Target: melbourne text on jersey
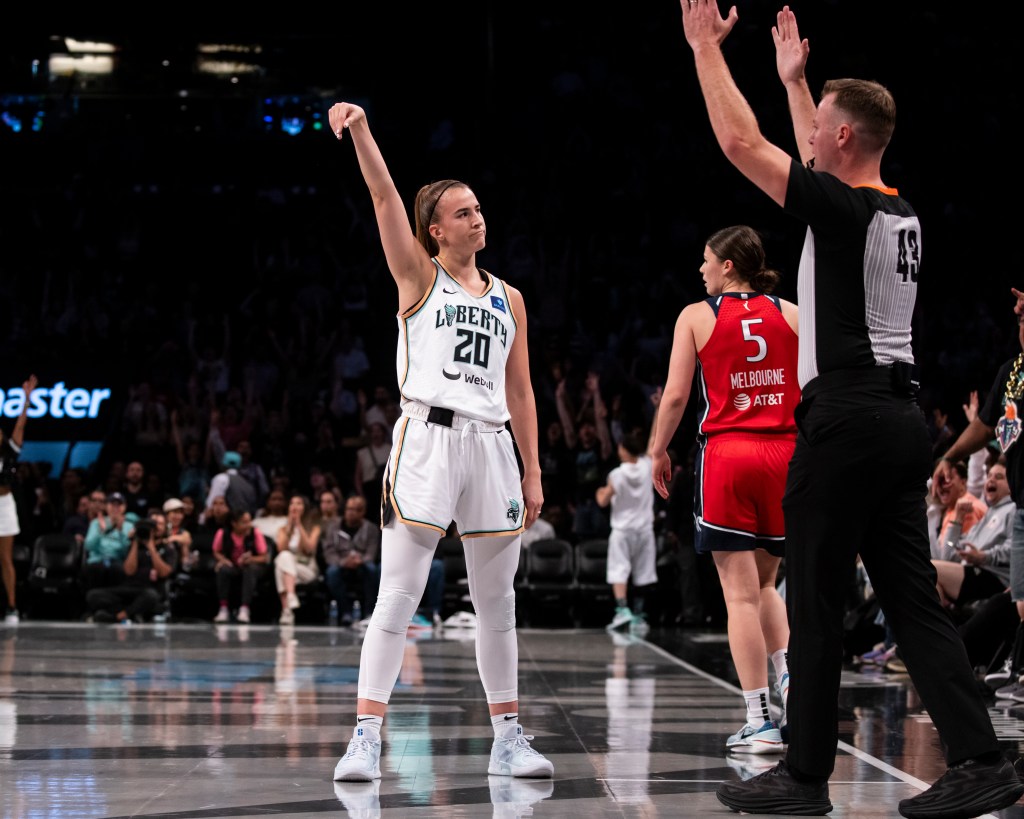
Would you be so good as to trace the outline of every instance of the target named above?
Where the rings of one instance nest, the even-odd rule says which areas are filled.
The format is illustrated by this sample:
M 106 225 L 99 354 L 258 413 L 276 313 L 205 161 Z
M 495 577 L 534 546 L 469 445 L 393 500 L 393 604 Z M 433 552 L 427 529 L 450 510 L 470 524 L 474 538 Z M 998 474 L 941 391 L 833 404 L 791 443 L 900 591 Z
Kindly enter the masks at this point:
M 786 383 L 784 368 L 770 368 L 768 369 L 759 369 L 747 370 L 730 374 L 731 388 L 736 389 L 741 389 L 754 387 L 782 385 Z

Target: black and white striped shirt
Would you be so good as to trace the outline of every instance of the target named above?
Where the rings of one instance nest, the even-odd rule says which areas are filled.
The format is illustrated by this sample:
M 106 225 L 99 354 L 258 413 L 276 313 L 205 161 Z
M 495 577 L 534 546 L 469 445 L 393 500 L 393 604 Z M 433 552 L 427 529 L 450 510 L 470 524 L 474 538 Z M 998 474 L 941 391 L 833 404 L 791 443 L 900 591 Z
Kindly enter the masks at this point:
M 840 369 L 886 366 L 898 362 L 914 363 L 911 326 L 917 291 L 921 249 L 921 225 L 912 208 L 892 188 L 852 187 L 828 173 L 809 170 L 794 160 L 790 174 L 784 210 L 808 225 L 798 272 L 799 347 L 798 376 L 801 388 L 820 374 Z

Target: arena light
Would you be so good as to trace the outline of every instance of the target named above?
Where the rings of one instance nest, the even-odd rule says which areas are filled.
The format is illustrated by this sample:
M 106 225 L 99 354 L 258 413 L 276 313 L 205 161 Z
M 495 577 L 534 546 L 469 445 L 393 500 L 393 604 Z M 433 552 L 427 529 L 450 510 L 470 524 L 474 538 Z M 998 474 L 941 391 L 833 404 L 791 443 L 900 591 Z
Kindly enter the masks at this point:
M 262 51 L 262 46 L 255 44 L 224 44 L 200 43 L 197 47 L 196 69 L 199 73 L 233 77 L 240 75 L 262 74 L 264 70 L 257 60 Z
M 117 52 L 117 47 L 113 44 L 104 42 L 90 41 L 81 41 L 68 37 L 64 37 L 64 43 L 67 51 L 71 53 L 98 54 L 106 53 L 111 54 Z
M 111 56 L 92 54 L 82 54 L 75 56 L 68 54 L 51 54 L 48 61 L 48 69 L 51 77 L 56 76 L 70 77 L 77 74 L 106 75 L 113 73 L 114 61 Z

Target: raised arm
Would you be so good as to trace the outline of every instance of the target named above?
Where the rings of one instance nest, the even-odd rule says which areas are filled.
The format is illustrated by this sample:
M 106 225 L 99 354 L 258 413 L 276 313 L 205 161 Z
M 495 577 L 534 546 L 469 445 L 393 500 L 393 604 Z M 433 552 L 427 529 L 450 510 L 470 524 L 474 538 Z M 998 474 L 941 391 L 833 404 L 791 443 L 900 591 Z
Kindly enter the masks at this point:
M 179 467 L 184 468 L 187 463 L 185 451 L 178 424 L 178 410 L 175 408 L 171 410 L 170 417 L 171 438 L 175 448 L 176 457 Z
M 24 402 L 20 413 L 16 421 L 11 436 L 12 442 L 20 449 L 24 440 L 24 434 L 27 421 L 27 415 L 30 403 L 31 396 L 38 383 L 37 378 L 33 373 L 23 384 L 22 387 L 24 394 Z
M 329 123 L 338 140 L 342 140 L 346 129 L 350 135 L 361 171 L 372 199 L 385 256 L 390 270 L 398 286 L 400 305 L 409 306 L 423 294 L 432 280 L 434 268 L 425 249 L 416 239 L 410 224 L 408 214 L 380 151 L 370 131 L 364 110 L 359 106 L 341 101 L 332 106 L 329 112 Z
M 562 426 L 564 442 L 570 449 L 575 447 L 578 441 L 574 417 L 570 407 L 566 380 L 563 376 L 557 383 L 555 392 L 557 412 Z
M 593 407 L 595 428 L 601 449 L 601 460 L 606 460 L 610 458 L 614 449 L 608 421 L 608 411 L 603 399 L 600 389 L 599 376 L 595 373 L 590 373 L 587 378 L 587 384 L 589 388 Z
M 946 451 L 936 464 L 933 471 L 933 486 L 944 485 L 952 479 L 952 464 L 961 460 L 966 461 L 969 456 L 984 447 L 995 436 L 995 430 L 983 422 L 979 417 L 975 416 L 956 440 Z
M 764 137 L 751 108 L 737 87 L 721 51 L 721 44 L 739 19 L 734 5 L 725 19 L 720 16 L 716 0 L 680 0 L 684 33 L 693 51 L 698 78 L 706 104 L 710 121 L 718 143 L 729 161 L 745 176 L 779 205 L 784 204 L 792 158 Z
M 536 401 L 530 374 L 527 338 L 527 321 L 524 301 L 520 292 L 514 287 L 507 286 L 510 304 L 517 322 L 515 337 L 505 367 L 505 391 L 512 429 L 523 465 L 523 496 L 526 507 L 524 523 L 528 529 L 540 514 L 544 501 L 541 483 L 538 448 L 538 423 Z
M 786 89 L 796 142 L 801 160 L 805 165 L 814 155 L 808 139 L 813 127 L 816 108 L 804 74 L 809 53 L 809 40 L 800 38 L 795 14 L 785 5 L 777 16 L 777 24 L 772 30 L 776 51 L 777 70 L 781 81 Z

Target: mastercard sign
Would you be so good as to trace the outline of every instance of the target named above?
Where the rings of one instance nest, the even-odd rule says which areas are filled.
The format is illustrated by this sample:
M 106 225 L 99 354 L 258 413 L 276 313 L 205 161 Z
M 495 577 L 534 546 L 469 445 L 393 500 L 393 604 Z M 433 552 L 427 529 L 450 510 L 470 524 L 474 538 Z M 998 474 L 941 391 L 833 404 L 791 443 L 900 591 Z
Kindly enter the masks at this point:
M 79 419 L 93 419 L 98 418 L 105 402 L 109 400 L 112 393 L 109 388 L 68 387 L 64 381 L 59 381 L 49 386 L 39 386 L 32 392 L 27 413 L 28 418 Z M 6 390 L 0 389 L 0 417 L 17 418 L 24 410 L 26 399 L 25 393 L 21 385 Z
M 99 457 L 105 444 L 118 429 L 123 407 L 125 389 L 100 375 L 78 371 L 74 374 L 39 373 L 38 385 L 27 399 L 23 387 L 25 370 L 12 368 L 0 380 L 0 424 L 8 436 L 24 410 L 27 422 L 20 461 L 50 464 L 50 475 L 57 475 L 66 467 L 89 468 Z

